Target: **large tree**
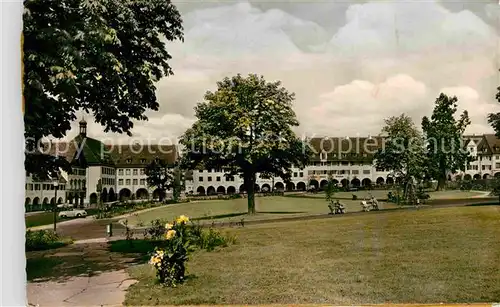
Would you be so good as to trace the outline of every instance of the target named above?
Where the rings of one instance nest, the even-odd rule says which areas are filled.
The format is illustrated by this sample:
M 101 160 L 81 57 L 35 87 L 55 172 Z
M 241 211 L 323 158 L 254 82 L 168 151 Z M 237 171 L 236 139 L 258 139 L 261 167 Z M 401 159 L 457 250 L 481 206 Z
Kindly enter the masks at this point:
M 27 146 L 26 171 L 42 176 L 54 171 L 65 162 L 36 151 L 37 142 L 48 135 L 57 138 L 64 137 L 79 110 L 92 113 L 96 121 L 102 125 L 105 131 L 131 134 L 134 120 L 146 120 L 145 110 L 158 110 L 155 82 L 173 73 L 168 61 L 171 57 L 166 48 L 166 41 L 183 40 L 181 15 L 171 1 L 145 0 L 25 0 L 23 20 L 24 52 L 24 66 L 25 134 Z
M 159 159 L 155 159 L 145 168 L 146 180 L 149 187 L 156 188 L 159 192 L 159 200 L 160 202 L 164 200 L 167 190 L 174 187 L 176 177 L 172 168 L 172 165 L 169 165 L 165 160 Z
M 496 112 L 498 113 L 490 113 L 488 116 L 488 122 L 491 124 L 495 131 L 498 138 L 500 138 L 500 112 Z M 500 104 L 500 86 L 496 88 L 498 91 L 496 95 L 496 99 Z
M 427 159 L 426 171 L 430 177 L 438 180 L 437 190 L 442 190 L 445 186 L 448 172 L 453 173 L 459 170 L 465 171 L 466 164 L 470 161 L 470 156 L 463 146 L 463 134 L 470 121 L 467 110 L 463 112 L 457 120 L 454 115 L 457 111 L 457 104 L 458 100 L 456 96 L 451 97 L 441 93 L 435 102 L 435 106 L 431 118 L 425 117 L 422 120 L 422 127 L 425 134 L 427 145 Z
M 312 150 L 301 141 L 291 129 L 299 125 L 292 107 L 294 95 L 281 86 L 281 82 L 267 82 L 264 77 L 251 74 L 245 78 L 239 74 L 230 78 L 226 78 L 217 83 L 217 91 L 205 93 L 205 101 L 198 104 L 195 108 L 197 120 L 182 136 L 180 142 L 186 148 L 183 157 L 183 167 L 191 169 L 202 167 L 208 169 L 224 169 L 227 175 L 239 175 L 243 178 L 245 188 L 248 194 L 248 213 L 255 213 L 254 189 L 258 172 L 280 177 L 284 180 L 289 180 L 292 166 L 303 167 L 308 163 Z
M 413 121 L 412 118 L 402 113 L 400 116 L 395 116 L 385 119 L 385 125 L 382 130 L 382 134 L 386 137 L 384 146 L 375 154 L 376 167 L 388 170 L 396 177 L 401 179 L 397 181 L 401 183 L 405 187 L 411 178 L 422 179 L 424 173 L 423 171 L 425 160 L 425 146 L 423 136 Z M 405 191 L 405 200 L 406 198 L 406 189 Z

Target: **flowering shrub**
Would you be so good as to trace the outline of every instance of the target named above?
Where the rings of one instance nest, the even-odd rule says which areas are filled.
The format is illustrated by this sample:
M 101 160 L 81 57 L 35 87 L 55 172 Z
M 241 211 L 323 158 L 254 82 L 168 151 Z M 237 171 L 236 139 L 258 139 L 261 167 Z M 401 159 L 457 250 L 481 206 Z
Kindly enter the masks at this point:
M 189 259 L 189 255 L 193 248 L 188 232 L 189 232 L 187 222 L 189 222 L 189 218 L 181 214 L 172 224 L 168 223 L 164 226 L 165 231 L 164 234 L 165 244 L 162 244 L 162 248 L 155 248 L 155 249 L 149 263 L 156 269 L 156 275 L 160 283 L 165 284 L 163 285 L 174 287 L 178 284 L 183 282 L 185 278 L 186 267 L 186 263 Z

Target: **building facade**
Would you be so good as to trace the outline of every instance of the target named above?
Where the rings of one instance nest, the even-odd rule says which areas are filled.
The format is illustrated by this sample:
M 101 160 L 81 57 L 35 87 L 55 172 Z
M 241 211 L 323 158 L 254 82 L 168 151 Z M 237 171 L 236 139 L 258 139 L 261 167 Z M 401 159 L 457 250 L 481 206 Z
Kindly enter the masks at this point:
M 53 200 L 55 188 L 53 182 L 34 182 L 31 176 L 26 177 L 26 189 L 25 206 L 40 210 L 39 205 L 49 203 L 54 201 L 80 206 L 95 204 L 100 200 L 104 202 L 112 202 L 117 200 L 158 198 L 160 192 L 156 189 L 147 186 L 145 168 L 156 159 L 165 160 L 172 169 L 178 157 L 177 146 L 171 145 L 107 145 L 97 140 L 87 136 L 87 124 L 83 119 L 79 124 L 79 134 L 71 141 L 62 143 L 46 144 L 48 153 L 57 156 L 64 156 L 71 166 L 72 172 L 60 171 L 57 200 Z M 101 191 L 97 190 L 99 181 L 101 185 Z
M 53 182 L 36 182 L 29 175 L 26 179 L 26 205 L 35 206 L 57 203 L 70 203 L 78 206 L 96 203 L 101 199 L 105 202 L 128 199 L 154 199 L 159 197 L 159 190 L 148 186 L 145 168 L 156 159 L 165 160 L 173 168 L 180 156 L 177 145 L 106 145 L 95 139 L 88 137 L 86 133 L 87 125 L 85 121 L 80 121 L 80 134 L 70 142 L 56 145 L 50 152 L 55 155 L 62 153 L 71 165 L 73 171 L 69 174 L 61 171 L 56 199 Z M 325 137 L 306 140 L 306 146 L 310 146 L 314 153 L 310 163 L 303 168 L 292 167 L 290 182 L 286 183 L 279 177 L 271 178 L 262 178 L 257 174 L 255 191 L 304 191 L 310 188 L 321 189 L 327 184 L 330 177 L 341 187 L 360 187 L 389 184 L 393 184 L 396 180 L 389 170 L 377 169 L 374 155 L 384 145 L 384 137 L 335 138 Z M 465 167 L 465 171 L 449 175 L 447 180 L 471 180 L 486 179 L 500 176 L 500 140 L 493 134 L 464 136 L 464 145 L 473 159 Z M 184 173 L 184 189 L 187 194 L 197 195 L 233 194 L 245 192 L 243 179 L 238 176 L 227 176 L 223 170 L 190 170 Z M 102 191 L 96 191 L 99 180 L 101 183 Z

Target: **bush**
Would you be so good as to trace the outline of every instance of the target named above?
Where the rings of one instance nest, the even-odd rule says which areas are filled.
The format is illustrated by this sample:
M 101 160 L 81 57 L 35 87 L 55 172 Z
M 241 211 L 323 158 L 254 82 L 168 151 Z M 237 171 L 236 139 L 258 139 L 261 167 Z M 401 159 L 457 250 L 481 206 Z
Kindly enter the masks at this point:
M 358 196 L 356 194 L 352 194 L 352 199 L 353 201 L 358 200 Z
M 180 283 L 184 283 L 186 268 L 186 263 L 189 259 L 189 254 L 194 250 L 188 233 L 188 228 L 186 224 L 189 220 L 186 216 L 180 216 L 171 224 L 166 224 L 164 228 L 165 230 L 164 237 L 166 241 L 162 248 L 155 248 L 149 263 L 156 269 L 156 275 L 160 283 L 166 286 L 173 287 Z
M 151 221 L 151 227 L 147 228 L 144 233 L 144 237 L 146 238 L 150 238 L 153 240 L 160 240 L 165 233 L 166 229 L 164 225 L 166 224 L 161 220 L 157 219 L 158 220 Z
M 71 243 L 71 240 L 66 239 L 66 240 L 61 239 L 55 232 L 47 230 L 34 231 L 28 230 L 25 235 L 25 251 L 32 251 L 43 250 L 61 247 Z

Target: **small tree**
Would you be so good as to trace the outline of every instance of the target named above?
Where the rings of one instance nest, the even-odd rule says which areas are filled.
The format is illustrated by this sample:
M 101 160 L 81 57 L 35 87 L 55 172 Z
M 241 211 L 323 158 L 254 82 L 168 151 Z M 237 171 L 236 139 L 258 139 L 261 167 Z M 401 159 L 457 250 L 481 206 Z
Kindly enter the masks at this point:
M 335 195 L 338 191 L 339 190 L 337 184 L 334 180 L 332 176 L 330 175 L 328 179 L 328 182 L 325 187 L 325 198 L 328 203 L 333 206 L 334 206 L 335 201 L 334 197 Z
M 149 187 L 154 187 L 158 189 L 160 193 L 159 198 L 160 202 L 164 200 L 166 194 L 166 190 L 173 187 L 173 172 L 171 168 L 165 160 L 159 159 L 155 159 L 146 167 L 145 172 L 147 178 L 147 182 Z
M 396 185 L 406 187 L 412 177 L 419 179 L 423 178 L 423 170 L 425 162 L 425 151 L 424 140 L 421 132 L 419 131 L 411 118 L 404 114 L 396 117 L 391 117 L 385 120 L 386 125 L 382 128 L 382 133 L 387 135 L 385 146 L 376 153 L 375 158 L 377 167 L 380 168 L 390 170 L 395 178 L 400 178 L 396 181 Z M 408 197 L 408 191 L 404 189 L 403 198 L 405 201 Z
M 427 139 L 427 161 L 425 169 L 429 178 L 434 178 L 438 180 L 437 190 L 442 190 L 445 186 L 448 172 L 454 173 L 458 170 L 465 171 L 466 164 L 471 160 L 469 153 L 463 147 L 463 134 L 466 128 L 471 123 L 467 111 L 464 111 L 458 120 L 454 117 L 457 110 L 457 97 L 450 97 L 442 93 L 436 100 L 434 110 L 430 120 L 427 116 L 422 119 L 422 127 Z

